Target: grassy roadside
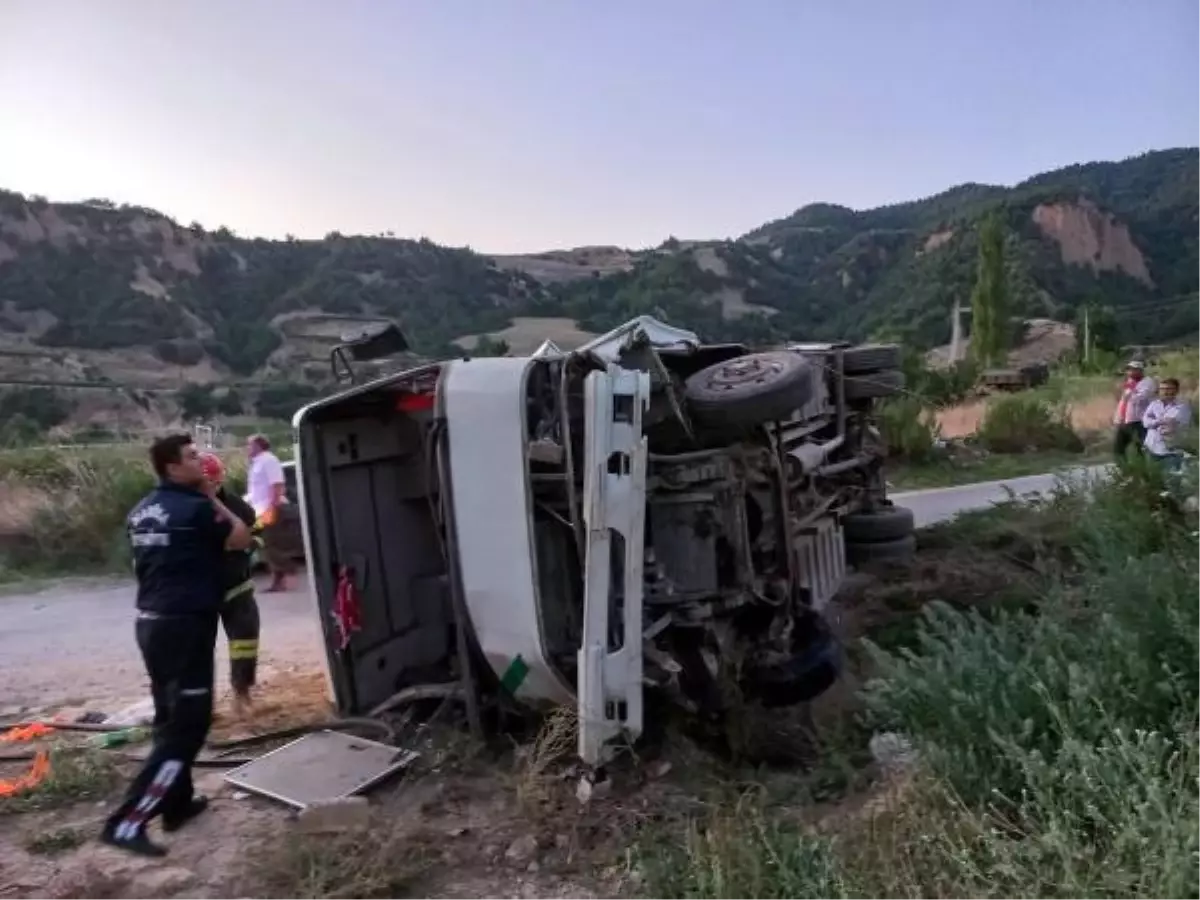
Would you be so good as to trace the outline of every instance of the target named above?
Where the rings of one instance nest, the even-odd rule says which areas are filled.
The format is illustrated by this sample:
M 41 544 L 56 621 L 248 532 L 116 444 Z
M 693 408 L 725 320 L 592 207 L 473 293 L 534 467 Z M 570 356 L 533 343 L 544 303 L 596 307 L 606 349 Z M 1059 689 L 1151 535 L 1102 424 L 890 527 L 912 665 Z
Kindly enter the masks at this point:
M 0 452 L 0 585 L 59 577 L 129 573 L 130 559 L 123 528 L 126 514 L 154 486 L 154 477 L 143 453 L 109 449 L 100 451 L 44 448 Z M 235 492 L 245 489 L 245 463 L 240 451 L 225 455 L 229 484 Z
M 865 727 L 904 735 L 918 751 L 916 765 L 883 777 L 869 797 L 827 811 L 783 801 L 771 791 L 751 790 L 706 812 L 646 833 L 639 847 L 648 895 L 685 897 L 1016 896 L 1196 896 L 1200 888 L 1196 864 L 1200 843 L 1196 782 L 1200 628 L 1196 514 L 1185 510 L 1181 494 L 1195 495 L 1195 477 L 1183 492 L 1164 483 L 1160 472 L 1141 466 L 1088 494 L 1067 489 L 1046 501 L 967 515 L 921 535 L 927 548 L 961 547 L 964 554 L 1001 553 L 1019 563 L 1029 577 L 996 587 L 1008 601 L 985 613 L 936 604 L 926 609 L 915 637 L 886 651 L 866 641 L 875 674 L 860 691 Z

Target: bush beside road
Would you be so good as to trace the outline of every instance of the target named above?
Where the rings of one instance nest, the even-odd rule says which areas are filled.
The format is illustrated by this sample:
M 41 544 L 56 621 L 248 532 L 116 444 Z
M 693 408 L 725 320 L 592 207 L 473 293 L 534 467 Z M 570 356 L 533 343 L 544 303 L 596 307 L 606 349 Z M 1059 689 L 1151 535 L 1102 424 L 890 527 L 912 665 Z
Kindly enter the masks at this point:
M 1026 575 L 993 584 L 989 608 L 963 609 L 935 602 L 925 608 L 918 626 L 884 650 L 880 634 L 862 643 L 874 671 L 859 695 L 863 724 L 912 749 L 900 765 L 879 764 L 876 785 L 856 804 L 821 816 L 808 801 L 751 790 L 706 814 L 664 828 L 643 844 L 643 863 L 654 896 L 724 897 L 961 896 L 1196 896 L 1200 887 L 1195 864 L 1200 845 L 1196 788 L 1198 699 L 1197 520 L 1180 499 L 1195 495 L 1195 477 L 1184 492 L 1173 491 L 1151 467 L 1135 467 L 1094 490 L 1066 489 L 1043 501 L 974 513 L 922 533 L 923 548 L 959 547 L 976 558 L 998 553 L 1019 562 Z

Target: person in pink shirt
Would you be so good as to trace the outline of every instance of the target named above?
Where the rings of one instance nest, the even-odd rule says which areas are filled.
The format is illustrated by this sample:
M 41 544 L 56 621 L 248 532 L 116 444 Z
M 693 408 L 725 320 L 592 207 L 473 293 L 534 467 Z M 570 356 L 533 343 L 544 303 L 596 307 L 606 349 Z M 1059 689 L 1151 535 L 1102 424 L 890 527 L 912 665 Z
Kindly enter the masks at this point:
M 1154 379 L 1146 375 L 1144 363 L 1139 360 L 1131 360 L 1127 365 L 1125 378 L 1120 399 L 1113 418 L 1115 428 L 1114 453 L 1119 463 L 1124 460 L 1131 445 L 1141 453 L 1144 445 L 1146 430 L 1142 420 L 1146 410 L 1157 395 L 1157 385 Z

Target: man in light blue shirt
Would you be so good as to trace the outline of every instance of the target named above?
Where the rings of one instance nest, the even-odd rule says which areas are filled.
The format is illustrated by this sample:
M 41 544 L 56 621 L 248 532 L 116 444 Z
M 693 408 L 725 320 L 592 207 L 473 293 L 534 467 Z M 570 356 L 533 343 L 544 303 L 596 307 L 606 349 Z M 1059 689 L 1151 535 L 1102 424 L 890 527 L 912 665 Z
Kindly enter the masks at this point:
M 1158 397 L 1150 403 L 1143 414 L 1142 423 L 1146 430 L 1144 446 L 1150 457 L 1171 469 L 1178 469 L 1182 461 L 1182 452 L 1178 447 L 1178 441 L 1183 430 L 1191 423 L 1191 410 L 1187 402 L 1179 398 L 1179 381 L 1173 378 L 1164 378 L 1160 384 Z

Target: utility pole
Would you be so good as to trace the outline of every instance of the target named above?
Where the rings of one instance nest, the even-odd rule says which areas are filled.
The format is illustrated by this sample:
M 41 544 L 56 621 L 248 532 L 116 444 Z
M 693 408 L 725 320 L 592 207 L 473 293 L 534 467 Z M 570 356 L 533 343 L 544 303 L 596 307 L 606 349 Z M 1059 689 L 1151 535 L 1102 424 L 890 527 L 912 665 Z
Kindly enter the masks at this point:
M 950 349 L 950 360 L 951 364 L 959 362 L 962 357 L 962 325 L 961 316 L 964 309 L 956 298 L 952 311 L 951 329 L 952 329 Z
M 1091 349 L 1090 314 L 1090 306 L 1085 306 L 1084 310 L 1083 327 L 1083 361 L 1086 365 L 1090 363 L 1091 357 Z

